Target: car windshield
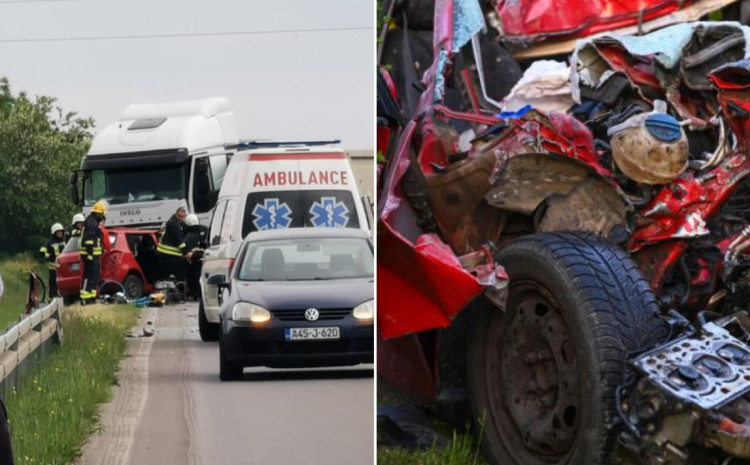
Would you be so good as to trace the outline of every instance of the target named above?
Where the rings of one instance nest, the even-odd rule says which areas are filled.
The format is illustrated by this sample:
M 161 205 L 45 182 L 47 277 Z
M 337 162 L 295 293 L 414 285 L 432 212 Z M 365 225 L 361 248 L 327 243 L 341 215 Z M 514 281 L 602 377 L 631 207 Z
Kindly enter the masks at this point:
M 362 278 L 372 277 L 374 267 L 373 253 L 368 240 L 359 238 L 297 238 L 290 239 L 250 242 L 244 250 L 237 278 L 246 281 L 282 281 Z
M 63 250 L 63 253 L 66 253 L 79 250 L 79 238 L 77 237 L 71 237 L 66 244 Z
M 106 199 L 111 205 L 159 200 L 182 199 L 186 198 L 185 169 L 183 164 L 149 167 L 133 169 L 103 170 L 91 170 L 85 182 L 85 205 L 90 206 L 100 199 Z

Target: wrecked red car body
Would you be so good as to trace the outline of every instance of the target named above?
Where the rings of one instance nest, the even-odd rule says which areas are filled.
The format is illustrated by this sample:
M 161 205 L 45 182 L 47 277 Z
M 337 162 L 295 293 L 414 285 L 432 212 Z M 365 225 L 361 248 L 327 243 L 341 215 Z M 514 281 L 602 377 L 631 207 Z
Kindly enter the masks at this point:
M 750 321 L 744 312 L 750 295 L 750 226 L 748 130 L 750 122 L 750 62 L 746 59 L 748 30 L 731 23 L 694 23 L 635 41 L 604 36 L 582 42 L 575 51 L 572 78 L 575 107 L 565 114 L 532 109 L 507 115 L 487 104 L 485 83 L 474 75 L 463 79 L 464 110 L 453 110 L 444 105 L 445 87 L 453 74 L 482 69 L 476 38 L 483 24 L 464 19 L 472 14 L 465 1 L 436 1 L 433 63 L 423 76 L 420 100 L 395 145 L 385 146 L 390 156 L 380 178 L 379 225 L 379 373 L 424 403 L 435 401 L 448 388 L 468 389 L 475 422 L 485 418 L 483 446 L 492 463 L 609 463 L 615 456 L 624 463 L 722 464 L 733 458 L 750 459 L 750 405 L 745 397 L 750 391 Z M 650 145 L 644 158 L 652 169 L 633 175 L 622 158 L 622 143 L 636 155 L 645 133 Z M 616 320 L 622 332 L 602 331 L 596 326 L 616 314 L 623 307 L 630 318 Z M 589 390 L 597 407 L 587 406 L 570 384 Z M 517 262 L 524 257 L 539 266 L 540 280 Z M 589 297 L 586 302 L 568 300 L 570 291 Z M 643 296 L 644 302 L 625 302 L 628 293 Z M 617 373 L 599 389 L 589 385 Z M 468 140 L 456 127 L 472 127 Z M 572 326 L 592 324 L 583 335 Z M 576 365 L 580 377 L 564 375 Z M 628 291 L 617 297 L 602 289 Z M 460 54 L 463 70 L 453 68 Z M 665 175 L 656 169 L 670 165 Z M 545 257 L 555 264 L 545 269 Z M 453 27 L 456 20 L 469 28 Z
M 659 17 L 690 5 L 691 1 L 680 2 L 657 0 L 645 0 L 638 3 L 608 0 L 598 0 L 587 2 L 563 2 L 548 0 L 544 1 L 498 1 L 495 10 L 505 37 L 512 41 L 532 42 L 551 37 L 560 38 L 580 37 L 633 25 Z

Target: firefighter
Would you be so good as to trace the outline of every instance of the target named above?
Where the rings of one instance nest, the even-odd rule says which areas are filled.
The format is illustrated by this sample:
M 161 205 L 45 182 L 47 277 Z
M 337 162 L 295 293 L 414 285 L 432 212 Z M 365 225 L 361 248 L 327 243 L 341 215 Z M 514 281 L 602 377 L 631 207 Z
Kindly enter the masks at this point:
M 66 241 L 71 237 L 80 237 L 84 224 L 85 220 L 85 216 L 81 213 L 76 213 L 73 217 Z
M 191 297 L 200 298 L 200 288 L 199 281 L 202 263 L 203 250 L 206 246 L 205 240 L 208 228 L 204 225 L 200 225 L 197 215 L 193 214 L 189 214 L 185 219 L 185 242 L 188 252 L 186 257 L 188 262 L 187 269 L 187 280 L 188 292 Z
M 55 223 L 51 228 L 51 233 L 49 238 L 45 244 L 38 250 L 47 262 L 48 268 L 48 279 L 49 295 L 50 299 L 58 296 L 56 277 L 56 267 L 55 262 L 57 257 L 61 255 L 65 245 L 65 241 L 63 236 L 65 231 L 63 226 L 59 223 Z
M 80 253 L 83 266 L 83 278 L 80 293 L 80 298 L 83 305 L 90 303 L 95 302 L 97 295 L 98 287 L 100 279 L 100 258 L 103 252 L 102 235 L 100 224 L 107 210 L 107 206 L 105 202 L 101 200 L 96 202 L 93 206 L 90 214 L 86 217 L 81 235 L 80 246 Z
M 186 265 L 185 256 L 187 252 L 184 236 L 183 222 L 186 216 L 186 211 L 184 207 L 179 207 L 176 212 L 165 224 L 162 230 L 157 250 L 160 257 L 161 267 L 161 280 L 168 280 L 173 278 L 177 281 L 185 281 Z

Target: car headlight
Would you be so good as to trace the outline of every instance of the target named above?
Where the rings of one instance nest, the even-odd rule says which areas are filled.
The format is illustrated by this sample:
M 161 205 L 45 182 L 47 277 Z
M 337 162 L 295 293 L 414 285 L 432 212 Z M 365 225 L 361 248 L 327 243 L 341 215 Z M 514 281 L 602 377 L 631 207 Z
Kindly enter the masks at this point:
M 263 323 L 269 321 L 271 317 L 271 313 L 267 309 L 251 303 L 243 302 L 239 302 L 232 308 L 232 319 L 236 321 L 250 321 L 256 323 Z
M 353 315 L 356 319 L 363 320 L 372 320 L 374 317 L 374 313 L 375 309 L 374 304 L 374 300 L 369 300 L 355 307 L 353 311 Z

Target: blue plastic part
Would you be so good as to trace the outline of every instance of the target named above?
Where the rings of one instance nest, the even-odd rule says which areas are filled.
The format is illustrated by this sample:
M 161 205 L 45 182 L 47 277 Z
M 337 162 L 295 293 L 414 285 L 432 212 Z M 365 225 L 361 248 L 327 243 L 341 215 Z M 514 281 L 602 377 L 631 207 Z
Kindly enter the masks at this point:
M 132 305 L 140 307 L 145 306 L 147 306 L 150 301 L 150 297 L 149 296 L 145 296 L 145 297 L 140 298 L 131 302 Z
M 651 135 L 663 142 L 672 142 L 678 140 L 681 136 L 681 130 L 679 122 L 675 118 L 670 115 L 662 113 L 655 113 L 647 117 L 645 121 L 645 126 Z
M 515 111 L 504 111 L 497 114 L 496 117 L 506 119 L 516 119 L 520 118 L 533 109 L 532 105 L 528 104 L 523 107 Z

